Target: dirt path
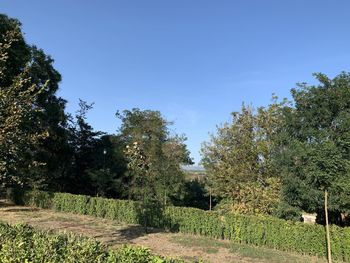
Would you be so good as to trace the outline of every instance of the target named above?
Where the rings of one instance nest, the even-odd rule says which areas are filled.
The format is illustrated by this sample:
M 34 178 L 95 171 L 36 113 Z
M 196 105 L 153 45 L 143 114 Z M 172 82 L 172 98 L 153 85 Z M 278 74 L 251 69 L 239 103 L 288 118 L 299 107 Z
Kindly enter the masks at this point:
M 146 234 L 140 225 L 129 225 L 121 224 L 111 220 L 104 219 L 88 216 L 57 212 L 35 208 L 19 206 L 15 206 L 0 202 L 0 221 L 8 222 L 12 224 L 21 223 L 27 223 L 37 228 L 44 229 L 50 229 L 61 232 L 72 232 L 77 234 L 95 238 L 111 247 L 118 246 L 125 244 L 132 244 L 149 248 L 156 254 L 193 261 L 199 259 L 203 259 L 207 262 L 217 263 L 236 262 L 246 263 L 251 262 L 282 262 L 279 258 L 250 257 L 249 255 L 243 256 L 238 253 L 233 253 L 229 242 L 225 241 L 212 240 L 207 238 L 190 236 L 191 235 L 176 234 L 164 232 L 155 229 L 151 229 L 150 233 Z M 286 258 L 283 262 L 324 262 L 311 258 L 304 258 L 300 256 L 292 256 L 285 253 Z M 266 254 L 263 250 L 261 254 Z M 284 259 L 284 255 L 280 258 Z

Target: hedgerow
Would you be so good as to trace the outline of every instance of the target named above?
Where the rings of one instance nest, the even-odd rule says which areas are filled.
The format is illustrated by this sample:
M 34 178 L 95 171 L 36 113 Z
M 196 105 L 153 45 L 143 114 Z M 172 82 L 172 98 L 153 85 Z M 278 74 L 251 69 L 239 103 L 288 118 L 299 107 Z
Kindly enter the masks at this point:
M 302 223 L 283 220 L 272 217 L 263 217 L 234 214 L 228 214 L 223 216 L 218 213 L 206 211 L 194 208 L 169 206 L 160 211 L 159 207 L 152 210 L 146 215 L 149 226 L 164 228 L 173 231 L 178 231 L 184 233 L 203 235 L 214 238 L 231 240 L 235 242 L 267 247 L 285 251 L 291 251 L 309 255 L 315 255 L 321 257 L 325 257 L 327 252 L 326 247 L 325 230 L 323 226 L 319 225 L 311 225 Z M 22 203 L 43 208 L 50 208 L 60 211 L 84 214 L 110 219 L 125 223 L 136 224 L 142 223 L 143 217 L 140 203 L 133 201 L 108 199 L 99 197 L 93 197 L 63 193 L 51 193 L 36 191 L 31 191 L 22 195 L 22 198 L 16 198 Z M 350 262 L 350 228 L 341 228 L 337 226 L 331 226 L 332 251 L 332 255 L 334 259 L 346 261 Z
M 125 246 L 115 250 L 109 250 L 102 244 L 95 240 L 70 234 L 56 234 L 52 232 L 36 230 L 27 225 L 19 225 L 11 226 L 0 222 L 0 258 L 2 263 L 24 262 L 29 263 L 43 262 L 58 263 L 64 262 L 69 263 L 81 262 L 88 263 L 179 263 L 185 263 L 181 260 L 171 259 L 166 259 L 156 255 L 152 255 L 149 249 L 139 247 Z

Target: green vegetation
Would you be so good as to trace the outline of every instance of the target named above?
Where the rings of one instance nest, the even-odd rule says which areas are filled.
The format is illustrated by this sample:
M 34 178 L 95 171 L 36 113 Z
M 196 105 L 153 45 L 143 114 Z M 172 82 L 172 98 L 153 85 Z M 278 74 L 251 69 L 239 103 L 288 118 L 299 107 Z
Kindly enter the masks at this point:
M 293 89 L 292 93 L 295 103 L 294 108 L 285 108 L 285 120 L 282 131 L 279 135 L 278 142 L 278 147 L 280 154 L 275 158 L 283 179 L 283 199 L 292 206 L 301 208 L 306 211 L 319 213 L 320 222 L 324 222 L 324 190 L 329 191 L 329 210 L 333 215 L 332 222 L 341 224 L 341 213 L 350 213 L 350 143 L 350 117 L 349 113 L 350 105 L 350 75 L 345 72 L 332 79 L 322 74 L 315 75 L 320 84 L 316 86 L 310 86 L 303 84 L 297 89 Z
M 273 213 L 277 206 L 279 201 L 280 181 L 279 174 L 273 163 L 274 138 L 278 132 L 283 119 L 283 114 L 282 110 L 286 103 L 277 103 L 276 101 L 267 108 L 259 107 L 256 114 L 251 107 L 242 106 L 241 112 L 236 112 L 232 113 L 232 123 L 228 123 L 219 128 L 216 136 L 213 135 L 210 142 L 204 144 L 202 148 L 203 164 L 207 171 L 208 177 L 208 183 L 214 195 L 225 199 L 220 206 L 221 209 L 243 213 L 247 213 L 254 214 L 258 213 L 269 214 Z
M 51 232 L 35 230 L 27 225 L 21 225 L 11 226 L 6 224 L 0 223 L 0 254 L 1 262 L 5 263 L 16 262 L 44 262 L 59 263 L 64 262 L 71 263 L 75 262 L 108 263 L 143 263 L 147 262 L 162 263 L 171 263 L 184 262 L 181 260 L 167 259 L 152 255 L 149 249 L 129 246 L 125 246 L 115 250 L 107 250 L 105 246 L 94 240 L 69 234 L 55 234 Z
M 326 262 L 325 260 L 318 258 L 306 258 L 300 255 L 289 253 L 283 252 L 276 250 L 258 247 L 253 246 L 249 245 L 232 242 L 224 242 L 214 239 L 206 237 L 190 236 L 189 235 L 183 236 L 175 235 L 171 238 L 173 242 L 180 244 L 186 247 L 199 247 L 207 253 L 218 253 L 221 248 L 229 249 L 231 253 L 236 253 L 243 257 L 258 260 L 258 262 L 277 262 L 275 263 L 286 262 L 305 263 L 314 262 Z
M 325 236 L 325 230 L 323 226 L 319 225 L 311 225 L 269 217 L 228 214 L 222 215 L 217 212 L 204 211 L 199 209 L 182 207 L 168 206 L 162 212 L 158 208 L 150 209 L 148 214 L 146 215 L 149 226 L 160 227 L 179 232 L 206 236 L 219 239 L 225 239 L 240 243 L 266 247 L 286 251 L 290 251 L 322 257 L 326 257 Z M 27 204 L 45 208 L 52 208 L 60 211 L 91 215 L 98 217 L 112 219 L 122 222 L 129 223 L 142 223 L 143 215 L 140 210 L 140 203 L 131 201 L 126 201 L 59 193 L 36 192 L 25 193 L 23 198 L 16 198 Z M 332 246 L 332 251 L 334 259 L 346 261 L 350 261 L 350 228 L 342 228 L 335 226 L 331 226 Z
M 350 167 L 349 163 L 350 149 L 349 125 L 350 121 L 350 73 L 341 73 L 332 80 L 323 74 L 315 74 L 320 85 L 310 86 L 306 84 L 301 84 L 291 92 L 294 101 L 290 103 L 284 101 L 278 103 L 275 97 L 272 104 L 267 107 L 259 107 L 256 111 L 243 105 L 241 111 L 233 114 L 233 122 L 218 128 L 217 134 L 212 136 L 211 142 L 203 144 L 203 164 L 207 168 L 208 182 L 212 189 L 215 196 L 223 199 L 217 208 L 252 214 L 272 214 L 288 219 L 299 219 L 302 211 L 317 213 L 318 222 L 324 224 L 325 220 L 324 200 L 325 192 L 329 193 L 329 203 L 330 221 L 335 224 L 342 225 L 350 224 L 346 218 L 349 214 L 350 201 L 349 197 Z
M 29 169 L 41 164 L 33 160 L 28 160 L 28 156 L 33 149 L 38 145 L 40 140 L 46 136 L 48 130 L 37 128 L 33 129 L 33 126 L 40 124 L 37 116 L 41 110 L 39 107 L 33 106 L 38 98 L 48 87 L 47 81 L 41 85 L 32 81 L 30 69 L 27 65 L 23 64 L 10 56 L 14 49 L 18 49 L 25 44 L 19 27 L 19 23 L 13 20 L 7 20 L 0 16 L 0 83 L 0 187 L 7 186 L 13 184 L 24 184 L 26 180 L 23 175 L 23 169 Z M 17 70 L 12 69 L 12 64 L 22 64 L 21 68 Z
M 186 181 L 186 176 L 181 166 L 193 163 L 185 144 L 186 136 L 171 133 L 170 122 L 165 119 L 159 111 L 134 109 L 117 112 L 116 116 L 122 122 L 117 134 L 107 134 L 95 130 L 87 121 L 87 113 L 94 105 L 83 101 L 79 103 L 80 108 L 73 117 L 65 111 L 66 100 L 57 96 L 61 75 L 53 68 L 53 59 L 35 46 L 27 44 L 23 35 L 20 22 L 0 14 L 0 192 L 10 189 L 9 193 L 15 202 L 63 211 L 112 219 L 122 222 L 139 224 L 244 243 L 324 257 L 327 253 L 325 247 L 325 231 L 322 225 L 308 225 L 276 219 L 271 216 L 298 221 L 302 211 L 317 213 L 317 222 L 324 225 L 328 220 L 328 209 L 330 213 L 332 248 L 333 258 L 349 261 L 350 233 L 348 228 L 338 228 L 350 224 L 350 73 L 341 73 L 332 80 L 323 74 L 315 74 L 319 85 L 301 84 L 291 91 L 293 102 L 278 101 L 276 96 L 269 106 L 255 109 L 243 104 L 241 111 L 232 113 L 232 122 L 224 124 L 202 148 L 203 164 L 206 168 L 205 177 Z M 215 213 L 181 206 L 196 207 L 211 210 L 213 203 Z M 25 237 L 23 247 L 33 241 Z M 202 173 L 191 174 L 193 179 Z M 124 201 L 106 198 L 129 199 Z M 327 197 L 329 193 L 329 204 L 327 208 Z
M 38 186 L 46 186 L 55 182 L 51 181 L 58 176 L 63 169 L 64 161 L 67 157 L 67 116 L 64 112 L 65 100 L 55 96 L 61 76 L 53 67 L 53 60 L 38 48 L 27 44 L 20 29 L 21 25 L 19 21 L 9 18 L 5 15 L 0 15 L 0 143 L 0 186 L 24 185 L 29 187 Z

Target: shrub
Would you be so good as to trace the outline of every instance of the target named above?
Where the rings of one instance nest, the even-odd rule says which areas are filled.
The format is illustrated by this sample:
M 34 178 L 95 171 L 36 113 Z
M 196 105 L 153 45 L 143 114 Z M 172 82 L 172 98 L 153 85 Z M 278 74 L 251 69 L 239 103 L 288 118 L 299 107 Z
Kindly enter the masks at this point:
M 149 249 L 129 246 L 124 246 L 115 250 L 109 250 L 103 245 L 97 241 L 88 238 L 76 236 L 71 234 L 57 234 L 47 231 L 42 231 L 36 230 L 27 225 L 21 225 L 11 226 L 7 224 L 0 223 L 0 257 L 2 263 L 23 262 L 43 262 L 58 263 L 62 262 L 73 263 L 77 262 L 96 263 L 144 263 L 148 262 L 161 263 L 185 263 L 181 260 L 163 258 L 152 254 Z
M 299 221 L 300 222 L 302 218 L 302 213 L 301 209 L 294 207 L 284 202 L 280 202 L 282 203 L 279 203 L 278 207 L 275 212 L 274 215 L 279 218 L 287 220 L 295 221 Z
M 20 189 L 16 188 L 8 188 L 6 191 L 6 197 L 8 200 L 12 200 L 15 204 L 22 205 L 24 204 L 22 200 L 23 200 L 23 196 L 24 192 Z

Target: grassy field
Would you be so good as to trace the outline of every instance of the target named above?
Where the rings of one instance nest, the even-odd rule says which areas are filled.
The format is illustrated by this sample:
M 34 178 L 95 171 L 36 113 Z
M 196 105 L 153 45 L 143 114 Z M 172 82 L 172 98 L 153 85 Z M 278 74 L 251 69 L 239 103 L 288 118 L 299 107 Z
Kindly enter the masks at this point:
M 120 224 L 114 221 L 87 216 L 43 210 L 35 208 L 10 205 L 4 202 L 0 202 L 0 220 L 6 222 L 13 224 L 18 223 L 27 223 L 37 228 L 46 229 L 50 229 L 60 232 L 72 232 L 77 234 L 96 238 L 110 247 L 120 246 L 122 244 L 131 244 L 148 247 L 155 253 L 161 255 L 184 259 L 190 261 L 194 261 L 201 258 L 208 262 L 216 263 L 227 262 L 294 262 L 298 263 L 309 262 L 326 262 L 325 260 L 311 257 L 262 248 L 202 237 L 189 235 L 168 233 L 155 229 L 151 229 L 146 234 L 143 228 L 138 225 L 130 225 Z

